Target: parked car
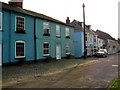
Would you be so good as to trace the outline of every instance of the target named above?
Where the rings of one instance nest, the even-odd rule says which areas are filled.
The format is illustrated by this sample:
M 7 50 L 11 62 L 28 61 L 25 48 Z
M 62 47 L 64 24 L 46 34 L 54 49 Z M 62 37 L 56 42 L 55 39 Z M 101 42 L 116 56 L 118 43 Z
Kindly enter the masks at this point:
M 96 56 L 99 57 L 107 57 L 107 53 L 108 54 L 106 49 L 99 49 Z

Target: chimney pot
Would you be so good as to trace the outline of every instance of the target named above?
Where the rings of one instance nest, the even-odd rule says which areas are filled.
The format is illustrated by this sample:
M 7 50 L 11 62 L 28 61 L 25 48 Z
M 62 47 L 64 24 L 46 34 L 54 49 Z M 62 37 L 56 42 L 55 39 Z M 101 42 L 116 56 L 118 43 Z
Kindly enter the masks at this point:
M 10 0 L 9 3 L 9 4 L 17 7 L 21 7 L 22 9 L 23 5 L 23 0 Z
M 67 16 L 66 23 L 66 24 L 70 24 L 69 16 L 68 18 Z

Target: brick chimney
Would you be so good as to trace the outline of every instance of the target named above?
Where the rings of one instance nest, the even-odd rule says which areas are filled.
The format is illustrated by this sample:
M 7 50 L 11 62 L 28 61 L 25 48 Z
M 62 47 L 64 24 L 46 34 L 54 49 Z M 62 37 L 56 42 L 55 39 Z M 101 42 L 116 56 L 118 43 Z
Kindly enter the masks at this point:
M 66 24 L 70 24 L 69 16 L 68 18 L 67 16 L 66 23 Z
M 11 5 L 18 7 L 23 8 L 23 0 L 10 0 L 9 3 Z

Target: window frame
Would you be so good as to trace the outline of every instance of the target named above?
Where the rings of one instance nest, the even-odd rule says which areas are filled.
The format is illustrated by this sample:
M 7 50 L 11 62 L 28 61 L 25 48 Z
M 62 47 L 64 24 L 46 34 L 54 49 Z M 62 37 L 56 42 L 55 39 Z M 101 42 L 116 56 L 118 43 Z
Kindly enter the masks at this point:
M 25 51 L 26 53 L 25 48 L 25 41 L 16 41 L 15 44 L 15 58 L 25 58 Z M 17 56 L 16 53 L 16 44 L 18 43 L 24 43 L 24 56 Z
M 44 57 L 49 56 L 50 56 L 50 43 L 48 42 L 43 42 L 43 56 L 46 56 Z M 44 44 L 49 44 L 49 48 L 48 51 L 49 49 L 49 54 L 44 54 L 44 49 L 45 51 Z
M 0 31 L 2 31 L 2 19 L 3 21 L 2 16 L 2 12 L 0 12 L 1 18 L 0 16 L 1 20 L 1 26 Z
M 85 39 L 87 39 L 86 42 L 89 42 L 89 37 L 90 39 L 89 33 L 86 33 L 85 35 Z
M 66 43 L 66 55 L 69 55 L 70 53 L 70 44 L 69 43 Z M 69 45 L 69 53 L 67 53 L 67 48 L 68 50 L 67 44 Z
M 61 37 L 61 34 L 60 25 L 56 25 L 56 37 Z M 57 35 L 57 29 L 58 31 L 57 27 L 59 27 L 59 35 Z
M 43 34 L 50 34 L 50 27 L 50 23 L 48 22 L 43 22 Z M 45 33 L 45 29 L 48 29 L 49 31 L 48 33 Z M 49 26 L 48 28 L 44 27 L 46 26 L 47 23 Z
M 24 18 L 24 29 L 23 32 L 27 31 L 25 29 L 26 24 L 25 26 L 26 19 L 25 18 L 26 17 L 16 15 L 15 18 L 15 32 L 19 33 L 21 32 L 17 31 L 17 25 L 16 27 L 17 23 L 17 17 Z
M 65 31 L 66 33 L 65 34 L 66 38 L 70 38 L 70 28 L 66 27 Z M 68 37 L 67 34 L 67 29 L 69 32 Z
M 97 43 L 97 38 L 98 37 L 94 36 L 94 43 Z

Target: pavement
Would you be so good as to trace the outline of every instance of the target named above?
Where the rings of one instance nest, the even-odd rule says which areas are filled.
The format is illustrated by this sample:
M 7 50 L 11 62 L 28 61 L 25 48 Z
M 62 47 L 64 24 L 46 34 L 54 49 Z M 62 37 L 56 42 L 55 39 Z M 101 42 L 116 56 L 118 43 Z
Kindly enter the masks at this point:
M 89 63 L 93 61 L 96 62 L 97 59 L 89 58 L 87 60 L 81 59 L 64 59 L 48 63 L 41 63 L 27 64 L 20 66 L 13 66 L 3 67 L 2 70 L 2 86 L 5 87 L 16 83 L 25 81 L 34 79 L 34 78 L 42 76 L 51 75 L 62 72 L 64 70 L 69 69 L 74 67 L 78 64 L 88 63 L 89 61 Z
M 87 60 L 79 59 L 74 59 L 60 60 L 56 62 L 44 63 L 31 64 L 27 65 L 20 66 L 4 67 L 3 70 L 3 88 L 106 88 L 118 75 L 118 68 L 114 67 L 114 65 L 118 65 L 118 58 L 120 55 L 111 55 L 106 58 L 88 58 Z

